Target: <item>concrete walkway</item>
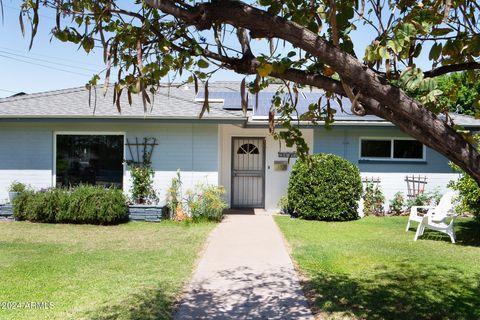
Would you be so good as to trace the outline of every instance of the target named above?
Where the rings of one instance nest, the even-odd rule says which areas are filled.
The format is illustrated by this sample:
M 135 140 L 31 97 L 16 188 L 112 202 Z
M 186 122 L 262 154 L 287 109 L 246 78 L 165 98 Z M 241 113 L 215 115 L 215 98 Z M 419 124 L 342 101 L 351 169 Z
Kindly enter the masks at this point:
M 188 289 L 174 319 L 312 319 L 312 315 L 300 286 L 297 276 L 280 233 L 271 216 L 266 214 L 254 215 L 227 215 L 223 222 L 212 232 L 206 250 L 201 258 Z

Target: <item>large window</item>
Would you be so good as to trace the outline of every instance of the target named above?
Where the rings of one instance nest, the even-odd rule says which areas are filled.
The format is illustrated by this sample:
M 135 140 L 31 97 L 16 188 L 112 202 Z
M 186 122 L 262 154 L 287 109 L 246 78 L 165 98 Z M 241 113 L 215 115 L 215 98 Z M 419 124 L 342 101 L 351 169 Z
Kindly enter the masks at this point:
M 80 184 L 100 185 L 109 187 L 112 186 L 122 188 L 123 168 L 124 142 L 124 135 L 80 135 L 58 134 L 56 137 L 56 184 L 58 187 L 65 186 L 74 186 Z
M 418 141 L 410 139 L 396 139 L 392 138 L 387 139 L 383 138 L 360 138 L 360 159 L 379 160 L 425 160 L 425 150 L 423 145 Z

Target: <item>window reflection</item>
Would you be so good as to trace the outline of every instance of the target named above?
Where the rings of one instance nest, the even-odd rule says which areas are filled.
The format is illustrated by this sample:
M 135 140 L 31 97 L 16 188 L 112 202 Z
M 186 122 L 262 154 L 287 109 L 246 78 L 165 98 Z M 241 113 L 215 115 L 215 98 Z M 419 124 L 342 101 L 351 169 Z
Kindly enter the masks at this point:
M 68 186 L 73 186 L 81 184 L 99 185 L 109 187 L 122 187 L 123 167 L 124 139 L 123 135 L 57 135 L 56 150 L 56 183 L 57 187 Z

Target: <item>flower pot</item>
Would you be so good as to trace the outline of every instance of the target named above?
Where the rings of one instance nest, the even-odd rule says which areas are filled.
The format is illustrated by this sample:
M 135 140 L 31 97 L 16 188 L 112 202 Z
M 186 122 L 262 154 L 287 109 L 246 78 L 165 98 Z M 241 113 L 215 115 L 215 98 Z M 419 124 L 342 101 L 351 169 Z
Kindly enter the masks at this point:
M 9 193 L 9 199 L 10 203 L 13 203 L 13 201 L 19 194 L 19 192 L 15 192 L 11 191 Z

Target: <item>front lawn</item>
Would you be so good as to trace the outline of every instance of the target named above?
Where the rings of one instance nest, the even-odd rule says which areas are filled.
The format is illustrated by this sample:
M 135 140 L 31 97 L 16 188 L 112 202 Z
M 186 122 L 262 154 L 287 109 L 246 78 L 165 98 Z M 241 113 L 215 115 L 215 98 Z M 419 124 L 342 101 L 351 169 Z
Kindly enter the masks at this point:
M 280 215 L 276 220 L 292 249 L 294 259 L 306 278 L 305 288 L 321 317 L 327 319 L 347 319 L 356 318 L 379 319 L 480 319 L 480 225 L 468 219 L 460 219 L 456 225 L 458 244 L 450 244 L 448 236 L 427 230 L 424 236 L 414 243 L 414 228 L 406 234 L 405 229 L 407 221 L 406 217 L 396 217 L 382 218 L 369 217 L 356 221 L 335 223 L 295 220 Z
M 163 222 L 156 224 L 139 222 L 113 226 L 71 225 L 53 224 L 36 224 L 25 222 L 0 222 L 0 319 L 169 319 L 180 291 L 190 276 L 196 258 L 214 224 L 210 223 L 192 224 L 183 224 L 171 222 Z M 50 309 L 32 309 L 30 302 L 47 302 Z

